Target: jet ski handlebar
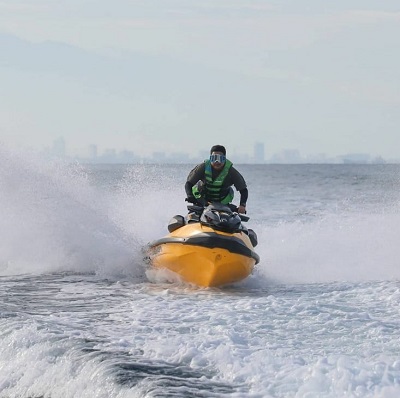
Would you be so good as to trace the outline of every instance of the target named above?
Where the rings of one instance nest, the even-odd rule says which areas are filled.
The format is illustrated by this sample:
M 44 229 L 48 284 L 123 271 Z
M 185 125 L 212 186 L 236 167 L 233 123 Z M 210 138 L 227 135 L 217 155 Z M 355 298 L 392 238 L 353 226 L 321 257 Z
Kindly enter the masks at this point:
M 240 217 L 241 221 L 245 222 L 249 221 L 250 217 L 240 213 L 238 213 L 239 217 Z
M 199 204 L 195 203 L 197 204 L 187 205 L 187 208 L 189 211 L 199 215 L 199 217 L 207 206 L 203 206 Z M 249 221 L 250 217 L 240 213 L 238 213 L 239 217 L 240 217 L 241 221 L 245 222 Z M 236 212 L 233 210 L 228 206 L 222 205 L 220 204 L 218 205 L 223 206 L 224 210 L 227 208 L 229 210 L 227 211 Z

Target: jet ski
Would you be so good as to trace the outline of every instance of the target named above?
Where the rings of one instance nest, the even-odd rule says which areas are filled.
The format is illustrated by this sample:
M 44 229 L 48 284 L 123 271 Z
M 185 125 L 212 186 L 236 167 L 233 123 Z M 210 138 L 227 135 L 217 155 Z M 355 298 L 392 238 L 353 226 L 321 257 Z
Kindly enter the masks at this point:
M 179 215 L 174 216 L 169 222 L 168 227 L 169 234 L 162 238 L 150 243 L 147 248 L 147 259 L 151 266 L 157 269 L 163 269 L 171 271 L 183 282 L 203 287 L 217 287 L 238 282 L 248 277 L 252 272 L 255 265 L 260 261 L 260 256 L 253 250 L 257 243 L 257 234 L 251 229 L 247 229 L 242 223 L 250 220 L 248 216 L 233 211 L 229 206 L 218 203 L 212 203 L 206 206 L 192 205 L 187 206 L 189 212 L 186 217 Z

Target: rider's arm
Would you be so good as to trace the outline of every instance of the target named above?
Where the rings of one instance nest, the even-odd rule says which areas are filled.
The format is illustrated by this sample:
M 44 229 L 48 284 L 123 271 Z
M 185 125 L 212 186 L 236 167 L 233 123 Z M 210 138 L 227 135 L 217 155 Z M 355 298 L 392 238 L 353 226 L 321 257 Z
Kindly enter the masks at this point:
M 237 191 L 239 191 L 241 196 L 240 199 L 240 205 L 244 205 L 245 207 L 248 198 L 248 194 L 247 185 L 245 181 L 243 176 L 233 167 L 230 169 L 231 180 Z
M 185 190 L 187 197 L 193 196 L 192 189 L 192 188 L 194 184 L 193 184 L 189 181 L 188 180 L 185 184 Z
M 231 179 L 233 180 L 231 180 L 237 191 L 238 190 L 240 194 L 240 200 L 238 208 L 238 212 L 241 213 L 246 213 L 246 205 L 248 197 L 248 192 L 247 185 L 243 177 L 233 166 L 230 171 Z
M 248 189 L 246 188 L 244 188 L 238 192 L 240 192 L 240 206 L 241 206 L 245 207 L 247 202 L 248 196 Z
M 188 198 L 193 197 L 192 188 L 197 182 L 203 179 L 204 179 L 205 171 L 205 164 L 201 163 L 191 170 L 187 178 L 187 180 L 185 184 L 185 191 Z

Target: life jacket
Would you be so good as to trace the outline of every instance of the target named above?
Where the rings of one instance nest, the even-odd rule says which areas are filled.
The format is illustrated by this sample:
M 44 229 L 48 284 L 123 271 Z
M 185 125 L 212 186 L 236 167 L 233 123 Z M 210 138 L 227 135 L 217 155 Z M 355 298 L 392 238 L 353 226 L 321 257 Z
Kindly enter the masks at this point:
M 197 184 L 193 186 L 192 191 L 195 197 L 198 198 L 202 196 L 209 202 L 218 202 L 224 204 L 228 204 L 233 200 L 234 194 L 232 187 L 226 187 L 222 190 L 223 183 L 227 176 L 231 167 L 232 167 L 232 162 L 226 159 L 224 167 L 214 181 L 212 175 L 212 168 L 210 160 L 205 160 L 205 183 L 203 187 L 203 193 L 199 189 L 199 185 Z

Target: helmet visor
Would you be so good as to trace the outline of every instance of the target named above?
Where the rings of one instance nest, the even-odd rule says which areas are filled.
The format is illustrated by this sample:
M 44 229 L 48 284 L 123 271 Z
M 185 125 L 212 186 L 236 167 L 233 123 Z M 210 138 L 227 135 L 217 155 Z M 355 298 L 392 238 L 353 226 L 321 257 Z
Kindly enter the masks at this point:
M 213 163 L 225 163 L 226 159 L 226 157 L 222 154 L 211 154 L 210 157 L 210 162 Z

